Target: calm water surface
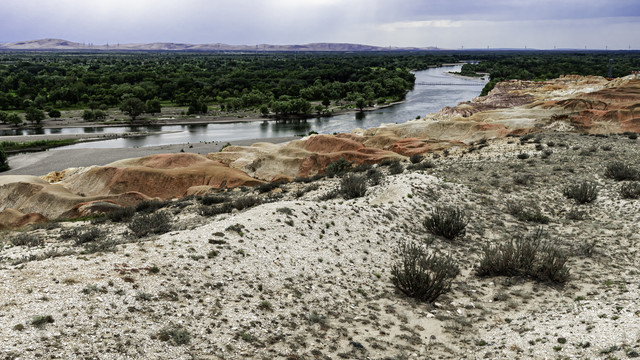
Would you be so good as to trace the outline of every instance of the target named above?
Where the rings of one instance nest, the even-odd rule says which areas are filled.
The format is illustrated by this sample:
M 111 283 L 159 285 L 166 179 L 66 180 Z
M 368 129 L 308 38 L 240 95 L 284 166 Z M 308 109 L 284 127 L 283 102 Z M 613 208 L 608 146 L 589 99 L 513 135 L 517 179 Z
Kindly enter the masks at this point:
M 169 133 L 130 138 L 125 138 L 76 144 L 55 149 L 94 148 L 121 148 L 218 141 L 224 142 L 238 140 L 280 137 L 307 134 L 311 131 L 328 134 L 342 132 L 350 132 L 355 128 L 366 128 L 377 127 L 385 123 L 403 123 L 429 113 L 436 112 L 446 106 L 454 106 L 463 101 L 468 101 L 479 95 L 485 83 L 484 81 L 457 78 L 447 75 L 446 72 L 460 70 L 460 66 L 437 68 L 416 72 L 416 83 L 445 83 L 453 85 L 440 85 L 436 86 L 418 85 L 407 94 L 406 101 L 394 106 L 361 114 L 354 113 L 336 116 L 290 122 L 248 122 L 221 124 L 181 125 L 133 127 L 81 128 L 45 129 L 43 133 L 52 134 L 91 133 L 114 133 L 136 131 L 161 131 Z

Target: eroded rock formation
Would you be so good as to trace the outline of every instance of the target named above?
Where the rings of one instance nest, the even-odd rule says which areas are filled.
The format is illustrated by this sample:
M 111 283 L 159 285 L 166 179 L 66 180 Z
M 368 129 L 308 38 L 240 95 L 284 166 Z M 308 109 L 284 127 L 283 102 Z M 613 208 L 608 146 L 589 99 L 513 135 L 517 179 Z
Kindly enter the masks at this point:
M 357 163 L 375 163 L 388 159 L 403 159 L 414 154 L 443 150 L 455 146 L 465 146 L 471 142 L 540 130 L 603 133 L 640 132 L 640 80 L 632 77 L 609 80 L 598 77 L 567 76 L 545 82 L 509 81 L 498 84 L 489 95 L 443 109 L 437 113 L 402 124 L 392 124 L 370 129 L 356 129 L 350 134 L 316 135 L 282 144 L 258 143 L 248 146 L 229 146 L 224 151 L 203 156 L 187 153 L 156 155 L 119 161 L 103 166 L 65 170 L 48 174 L 42 178 L 32 177 L 0 176 L 0 228 L 21 226 L 28 223 L 63 217 L 73 217 L 102 212 L 121 206 L 129 206 L 146 199 L 157 198 L 167 199 L 205 193 L 211 189 L 258 185 L 266 181 L 280 181 L 322 173 L 328 164 L 341 158 Z

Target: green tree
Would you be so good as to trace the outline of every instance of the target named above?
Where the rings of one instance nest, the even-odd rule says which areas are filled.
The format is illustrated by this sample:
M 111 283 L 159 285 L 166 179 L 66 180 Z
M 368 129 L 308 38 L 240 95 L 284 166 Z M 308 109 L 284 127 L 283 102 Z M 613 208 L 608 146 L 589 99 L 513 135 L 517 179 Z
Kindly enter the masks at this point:
M 50 118 L 54 118 L 56 119 L 61 117 L 61 112 L 59 110 L 53 109 L 49 111 L 48 114 Z
M 145 105 L 146 109 L 146 113 L 154 114 L 159 113 L 161 113 L 161 104 L 159 99 L 158 98 L 154 98 L 154 99 L 147 100 Z
M 95 113 L 93 111 L 89 110 L 84 110 L 83 114 L 82 115 L 83 120 L 87 121 L 91 121 L 96 119 Z
M 324 105 L 327 109 L 328 107 L 331 103 L 330 99 L 328 98 L 324 98 L 322 101 L 322 105 Z
M 193 99 L 190 103 L 187 113 L 188 115 L 195 114 L 206 114 L 208 110 L 208 107 L 206 103 L 200 99 L 200 100 Z M 230 104 L 227 104 L 227 111 L 229 108 Z
M 8 158 L 2 146 L 0 146 L 0 172 L 8 171 L 10 168 L 8 162 Z
M 0 111 L 0 122 L 5 123 L 6 123 L 6 122 L 8 115 L 6 112 Z
M 362 97 L 358 97 L 356 100 L 356 107 L 362 112 L 364 108 L 366 105 L 366 100 Z
M 23 120 L 18 114 L 14 113 L 10 113 L 12 114 L 8 114 L 6 120 L 7 123 L 10 124 L 17 126 L 23 123 Z
M 102 120 L 106 118 L 106 113 L 104 111 L 100 110 L 95 110 L 93 113 L 96 120 Z
M 41 121 L 45 119 L 45 115 L 44 111 L 41 110 L 34 107 L 29 107 L 29 108 L 25 110 L 25 119 L 33 124 L 33 123 L 37 123 L 38 125 L 42 122 Z
M 145 104 L 139 99 L 135 97 L 130 97 L 125 100 L 120 106 L 120 110 L 131 117 L 131 121 L 135 121 L 136 117 L 145 112 Z
M 260 107 L 260 111 L 263 116 L 267 116 L 269 113 L 269 109 L 267 105 L 266 104 L 262 104 Z
M 87 104 L 91 111 L 92 111 L 98 108 L 100 105 L 97 101 L 91 100 L 93 101 L 89 101 L 88 104 Z

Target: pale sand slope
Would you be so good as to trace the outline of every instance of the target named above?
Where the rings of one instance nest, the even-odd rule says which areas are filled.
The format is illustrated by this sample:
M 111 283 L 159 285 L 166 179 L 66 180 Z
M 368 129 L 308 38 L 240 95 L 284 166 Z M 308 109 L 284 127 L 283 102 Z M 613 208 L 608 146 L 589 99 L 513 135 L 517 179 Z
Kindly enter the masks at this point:
M 621 199 L 620 183 L 603 177 L 605 165 L 614 159 L 640 160 L 639 142 L 620 136 L 600 137 L 544 133 L 539 141 L 522 144 L 514 138 L 492 141 L 471 153 L 453 148 L 450 156 L 433 160 L 436 168 L 387 176 L 380 185 L 370 186 L 364 198 L 321 200 L 317 197 L 338 186 L 338 178 L 310 184 L 289 183 L 281 200 L 231 214 L 202 216 L 196 199 L 177 201 L 170 208 L 172 231 L 138 240 L 129 236 L 124 224 L 59 223 L 30 233 L 46 239 L 45 247 L 11 246 L 8 232 L 0 243 L 0 343 L 0 357 L 18 358 L 185 359 L 526 359 L 632 357 L 640 351 L 639 265 L 640 237 L 640 200 Z M 394 250 L 399 242 L 411 240 L 421 243 L 431 237 L 421 223 L 434 207 L 441 205 L 459 206 L 470 218 L 465 237 L 452 241 L 435 238 L 429 251 L 451 255 L 462 269 L 449 292 L 432 305 L 417 302 L 396 292 L 391 282 L 391 267 L 396 261 Z M 563 286 L 543 283 L 520 277 L 479 277 L 474 273 L 486 245 L 521 237 L 541 225 L 554 246 L 569 253 L 570 280 Z M 85 248 L 60 235 L 69 227 L 105 229 L 98 243 L 111 239 L 121 242 L 114 252 L 82 254 Z M 562 195 L 564 187 L 584 179 L 598 183 L 599 196 L 592 204 L 580 205 Z M 508 201 L 537 208 L 551 220 L 545 225 L 519 220 L 509 212 Z M 160 340 L 161 329 L 183 329 L 191 336 L 188 344 L 178 345 Z M 51 315 L 54 321 L 39 328 L 31 323 L 35 316 Z M 257 189 L 235 190 L 220 195 L 258 196 Z M 298 190 L 318 185 L 297 198 Z M 528 160 L 517 159 L 520 152 L 532 155 Z

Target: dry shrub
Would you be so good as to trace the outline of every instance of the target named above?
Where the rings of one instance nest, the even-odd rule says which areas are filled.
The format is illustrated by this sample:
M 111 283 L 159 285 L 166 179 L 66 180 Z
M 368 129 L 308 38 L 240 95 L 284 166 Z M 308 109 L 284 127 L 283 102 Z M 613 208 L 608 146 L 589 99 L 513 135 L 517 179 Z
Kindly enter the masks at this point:
M 569 275 L 569 270 L 566 265 L 569 256 L 554 244 L 543 240 L 543 231 L 539 228 L 532 236 L 520 236 L 508 242 L 498 245 L 485 247 L 483 256 L 476 270 L 479 276 L 517 276 L 530 277 L 538 281 L 547 281 L 561 283 L 567 282 Z
M 450 290 L 451 284 L 460 271 L 456 263 L 452 258 L 429 254 L 425 248 L 412 242 L 407 242 L 400 245 L 397 251 L 400 258 L 398 262 L 392 266 L 391 272 L 392 276 L 391 280 L 397 288 L 408 296 L 413 297 L 419 300 L 429 302 L 433 302 L 441 295 Z
M 452 240 L 459 236 L 464 236 L 466 232 L 466 228 L 468 221 L 463 210 L 451 207 L 436 207 L 423 223 L 427 230 L 436 235 L 441 236 L 447 239 Z

